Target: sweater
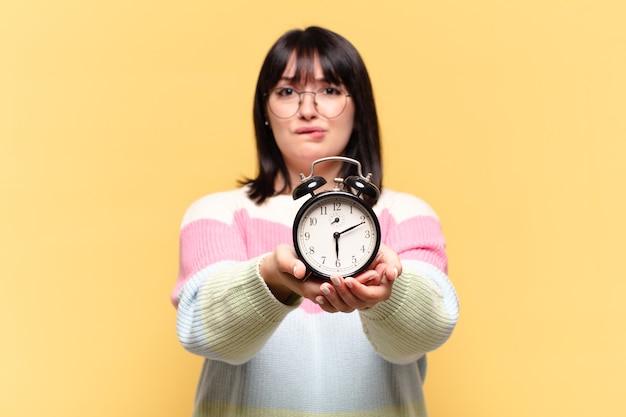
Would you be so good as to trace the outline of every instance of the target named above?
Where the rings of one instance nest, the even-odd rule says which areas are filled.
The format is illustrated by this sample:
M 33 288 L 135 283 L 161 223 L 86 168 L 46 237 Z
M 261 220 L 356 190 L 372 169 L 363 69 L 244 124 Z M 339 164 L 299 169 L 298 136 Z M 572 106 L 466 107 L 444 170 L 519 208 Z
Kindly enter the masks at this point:
M 447 255 L 438 217 L 429 205 L 412 195 L 385 189 L 373 209 L 381 224 L 381 241 L 399 254 L 403 272 L 396 278 L 390 299 L 370 308 L 347 313 L 327 313 L 311 300 L 299 298 L 293 305 L 283 304 L 273 296 L 259 272 L 259 261 L 281 243 L 292 242 L 292 226 L 297 211 L 305 199 L 295 201 L 288 195 L 275 196 L 258 205 L 249 199 L 244 188 L 204 196 L 191 205 L 184 215 L 180 235 L 180 270 L 171 299 L 177 310 L 177 333 L 183 348 L 205 358 L 196 392 L 194 416 L 239 417 L 423 417 L 427 415 L 422 389 L 426 370 L 426 353 L 437 348 L 449 338 L 458 318 L 458 300 L 453 286 L 447 276 Z

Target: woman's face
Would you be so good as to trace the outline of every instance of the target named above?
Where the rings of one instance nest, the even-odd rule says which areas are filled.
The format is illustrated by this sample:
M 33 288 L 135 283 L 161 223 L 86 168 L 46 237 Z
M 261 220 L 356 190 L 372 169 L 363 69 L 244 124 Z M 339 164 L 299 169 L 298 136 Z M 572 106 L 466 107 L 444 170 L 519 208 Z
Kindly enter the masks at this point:
M 281 152 L 286 165 L 292 176 L 297 176 L 300 172 L 308 174 L 312 162 L 319 158 L 341 155 L 347 145 L 353 130 L 355 109 L 352 99 L 348 96 L 345 108 L 337 117 L 327 118 L 319 114 L 315 106 L 315 94 L 302 94 L 298 110 L 293 116 L 286 118 L 279 118 L 267 107 L 266 113 L 278 147 Z M 296 58 L 293 54 L 288 62 L 280 80 L 275 88 L 291 87 L 295 92 L 310 91 L 317 91 L 323 87 L 336 87 L 348 93 L 343 86 L 330 84 L 325 80 L 319 59 L 314 59 L 314 80 L 309 77 L 306 81 L 298 82 L 294 81 L 296 73 Z

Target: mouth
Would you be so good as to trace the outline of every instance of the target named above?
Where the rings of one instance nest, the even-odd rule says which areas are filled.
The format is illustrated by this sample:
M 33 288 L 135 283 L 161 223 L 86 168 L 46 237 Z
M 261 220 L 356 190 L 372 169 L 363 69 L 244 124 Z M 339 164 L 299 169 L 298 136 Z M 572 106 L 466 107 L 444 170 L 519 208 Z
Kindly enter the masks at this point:
M 296 129 L 295 133 L 299 135 L 308 135 L 315 138 L 322 138 L 325 134 L 325 130 L 319 127 L 309 126 L 305 126 L 307 127 L 301 127 L 297 129 Z
M 296 128 L 296 133 L 300 134 L 304 134 L 317 132 L 321 132 L 324 130 L 320 127 L 310 126 L 304 126 L 306 127 L 301 127 L 297 129 Z

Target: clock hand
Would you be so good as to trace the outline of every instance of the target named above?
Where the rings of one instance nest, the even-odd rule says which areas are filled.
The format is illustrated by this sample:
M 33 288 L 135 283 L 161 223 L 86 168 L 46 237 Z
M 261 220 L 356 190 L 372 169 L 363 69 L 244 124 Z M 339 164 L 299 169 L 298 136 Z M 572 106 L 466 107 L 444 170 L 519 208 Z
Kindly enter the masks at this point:
M 365 223 L 365 221 L 362 221 L 362 222 L 350 227 L 346 229 L 341 232 L 338 232 L 338 235 L 340 235 L 349 231 L 356 228 L 357 227 Z
M 339 239 L 342 234 L 354 229 L 359 226 L 365 223 L 365 221 L 362 221 L 362 222 L 352 226 L 346 229 L 341 232 L 335 232 L 334 231 L 333 236 L 335 240 L 335 245 L 336 255 L 338 259 L 339 257 Z

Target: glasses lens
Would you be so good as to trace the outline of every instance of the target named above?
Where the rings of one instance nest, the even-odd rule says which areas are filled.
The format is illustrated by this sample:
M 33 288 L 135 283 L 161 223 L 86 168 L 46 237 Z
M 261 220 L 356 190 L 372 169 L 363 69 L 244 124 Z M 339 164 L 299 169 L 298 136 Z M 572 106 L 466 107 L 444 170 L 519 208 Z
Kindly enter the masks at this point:
M 333 118 L 339 116 L 343 111 L 347 103 L 347 97 L 345 93 L 339 89 L 334 87 L 326 87 L 318 90 L 316 94 L 316 108 L 319 114 L 327 118 Z
M 268 100 L 268 105 L 272 113 L 279 118 L 289 118 L 297 114 L 300 108 L 301 102 L 306 94 L 312 94 L 317 112 L 324 117 L 329 118 L 338 117 L 345 109 L 348 95 L 338 88 L 332 87 L 323 87 L 314 92 L 310 91 L 297 92 L 293 88 L 285 87 L 280 87 L 272 90 L 269 95 Z
M 296 114 L 299 108 L 300 96 L 294 89 L 285 87 L 281 87 L 271 90 L 268 99 L 268 105 L 272 113 L 279 118 L 289 118 Z

